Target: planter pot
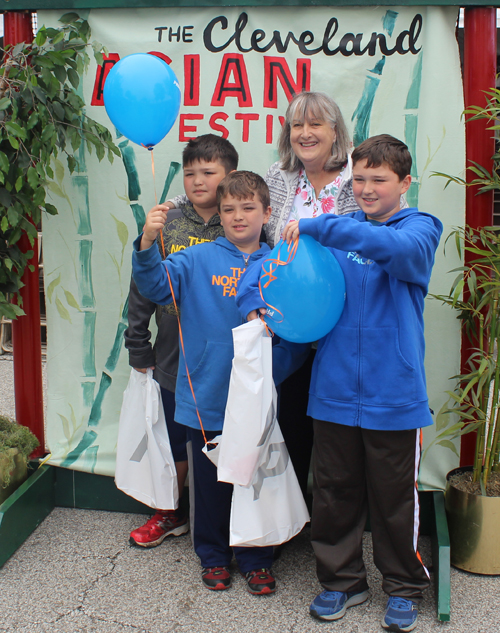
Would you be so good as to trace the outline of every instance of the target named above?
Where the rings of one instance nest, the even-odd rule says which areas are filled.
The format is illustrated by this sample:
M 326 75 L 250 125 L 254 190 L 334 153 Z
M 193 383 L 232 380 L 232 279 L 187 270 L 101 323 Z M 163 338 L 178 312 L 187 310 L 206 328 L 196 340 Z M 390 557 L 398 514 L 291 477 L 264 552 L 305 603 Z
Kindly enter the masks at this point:
M 18 453 L 17 449 L 9 449 L 13 452 L 9 455 L 0 454 L 0 506 L 27 478 L 28 474 L 26 460 Z M 8 487 L 3 488 L 1 484 L 4 480 L 8 470 L 10 470 L 10 479 Z M 14 466 L 12 469 L 12 455 L 14 458 Z
M 464 492 L 450 485 L 449 480 L 453 475 L 472 471 L 472 467 L 464 467 L 452 470 L 448 473 L 445 494 L 445 504 L 447 516 L 450 540 L 450 561 L 452 565 L 466 571 L 480 574 L 491 575 L 500 574 L 500 541 L 499 537 L 500 513 L 500 497 L 487 497 Z

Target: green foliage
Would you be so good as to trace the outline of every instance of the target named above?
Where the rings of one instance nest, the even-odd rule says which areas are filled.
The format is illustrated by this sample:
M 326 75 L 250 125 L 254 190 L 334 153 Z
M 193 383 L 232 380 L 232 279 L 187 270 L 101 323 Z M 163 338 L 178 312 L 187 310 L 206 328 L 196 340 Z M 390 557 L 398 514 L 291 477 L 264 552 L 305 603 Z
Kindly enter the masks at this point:
M 74 13 L 69 13 L 60 18 L 61 28 L 40 28 L 33 43 L 21 43 L 9 48 L 0 67 L 0 316 L 15 318 L 24 313 L 20 304 L 19 290 L 22 286 L 21 277 L 34 252 L 20 248 L 20 238 L 26 234 L 32 246 L 42 212 L 57 214 L 57 208 L 46 201 L 46 191 L 56 178 L 50 162 L 60 154 L 65 155 L 70 173 L 78 169 L 78 160 L 75 154 L 83 143 L 89 152 L 95 152 L 100 161 L 106 156 L 112 163 L 114 155 L 121 156 L 118 148 L 113 144 L 111 135 L 105 127 L 85 115 L 83 99 L 78 94 L 80 78 L 87 69 L 90 59 L 87 50 L 91 50 L 98 64 L 102 63 L 103 48 L 98 42 L 90 42 L 91 31 L 87 22 Z M 10 303 L 8 295 L 17 296 L 17 305 Z
M 13 420 L 4 416 L 0 416 L 0 456 L 3 457 L 7 465 L 6 471 L 2 480 L 0 480 L 0 487 L 6 488 L 9 484 L 9 475 L 14 467 L 14 458 L 16 453 L 15 448 L 27 462 L 30 454 L 39 446 L 39 441 L 28 428 L 19 424 Z
M 447 392 L 450 399 L 442 408 L 438 415 L 437 424 L 438 434 L 433 443 L 455 449 L 451 441 L 465 434 L 476 431 L 476 445 L 474 469 L 474 481 L 480 481 L 485 488 L 492 471 L 499 470 L 500 428 L 499 410 L 500 370 L 499 348 L 500 340 L 500 307 L 499 303 L 500 281 L 500 235 L 496 227 L 487 227 L 477 230 L 467 227 L 455 229 L 447 239 L 453 238 L 459 255 L 466 254 L 466 265 L 451 272 L 458 272 L 448 295 L 431 295 L 457 311 L 457 317 L 473 346 L 466 364 L 466 372 L 454 377 L 458 382 L 454 392 Z M 452 413 L 458 414 L 458 421 L 448 415 Z
M 431 176 L 437 176 L 447 178 L 445 189 L 451 182 L 462 185 L 479 187 L 478 193 L 483 193 L 494 190 L 500 190 L 500 152 L 496 151 L 492 158 L 493 162 L 493 170 L 490 172 L 483 166 L 473 161 L 469 161 L 473 164 L 467 167 L 468 171 L 476 176 L 468 183 L 462 178 L 438 172 L 433 172 Z M 485 106 L 471 106 L 462 113 L 468 116 L 467 123 L 479 120 L 485 120 L 491 124 L 486 128 L 493 131 L 492 136 L 498 137 L 500 114 L 500 89 L 494 88 L 484 91 L 486 98 L 486 102 Z
M 448 442 L 470 432 L 476 432 L 474 482 L 480 481 L 483 494 L 491 472 L 500 470 L 500 422 L 498 418 L 500 379 L 499 345 L 500 341 L 500 309 L 499 302 L 500 280 L 500 240 L 498 227 L 484 227 L 478 230 L 467 227 L 455 229 L 447 239 L 453 238 L 459 255 L 465 255 L 466 266 L 455 269 L 456 277 L 448 295 L 433 295 L 457 312 L 457 316 L 472 345 L 465 372 L 457 376 L 457 386 L 454 392 L 447 392 L 451 400 L 444 405 L 438 416 L 442 422 L 434 442 L 449 447 Z M 500 152 L 496 151 L 492 157 L 493 167 L 491 173 L 482 165 L 474 163 L 466 169 L 475 176 L 469 183 L 459 177 L 436 172 L 431 175 L 447 178 L 446 187 L 452 182 L 460 185 L 478 187 L 478 194 L 500 189 Z M 500 90 L 495 87 L 485 91 L 486 101 L 485 106 L 471 106 L 462 113 L 468 117 L 466 123 L 479 120 L 487 120 L 488 128 L 496 136 L 500 128 Z M 458 413 L 458 423 L 448 416 L 452 413 Z

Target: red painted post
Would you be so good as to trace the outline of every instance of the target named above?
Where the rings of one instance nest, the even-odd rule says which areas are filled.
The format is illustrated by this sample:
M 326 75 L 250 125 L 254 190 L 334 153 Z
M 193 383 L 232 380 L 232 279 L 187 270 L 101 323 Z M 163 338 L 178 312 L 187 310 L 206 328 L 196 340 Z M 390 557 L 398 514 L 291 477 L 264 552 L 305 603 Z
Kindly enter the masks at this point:
M 38 248 L 38 239 L 32 247 L 27 237 L 23 236 L 19 243 L 21 250 L 26 252 L 32 249 L 34 254 L 29 263 L 34 267 L 33 273 L 27 267 L 22 279 L 25 285 L 21 290 L 25 315 L 12 322 L 15 402 L 16 418 L 19 423 L 29 427 L 40 441 L 40 446 L 31 456 L 38 457 L 45 454 L 44 441 L 44 422 L 40 315 Z M 4 45 L 14 45 L 21 42 L 32 42 L 33 36 L 31 12 L 9 12 L 4 14 Z
M 9 45 L 14 45 L 21 42 L 31 42 L 33 38 L 32 19 L 30 11 L 19 11 L 17 12 L 8 12 L 4 14 L 4 46 Z
M 484 91 L 495 87 L 497 51 L 496 28 L 496 9 L 491 7 L 471 7 L 465 9 L 464 24 L 464 92 L 465 106 L 485 105 Z M 495 152 L 495 144 L 492 131 L 486 129 L 488 124 L 483 120 L 468 122 L 465 127 L 466 137 L 466 164 L 477 163 L 492 171 L 492 157 Z M 466 224 L 474 228 L 493 225 L 493 192 L 477 195 L 477 187 L 466 187 Z M 474 461 L 475 433 L 462 436 L 460 465 L 471 465 Z M 471 351 L 471 344 L 463 333 L 461 354 L 462 374 L 467 370 L 465 363 Z M 467 172 L 466 178 L 469 183 L 476 176 Z

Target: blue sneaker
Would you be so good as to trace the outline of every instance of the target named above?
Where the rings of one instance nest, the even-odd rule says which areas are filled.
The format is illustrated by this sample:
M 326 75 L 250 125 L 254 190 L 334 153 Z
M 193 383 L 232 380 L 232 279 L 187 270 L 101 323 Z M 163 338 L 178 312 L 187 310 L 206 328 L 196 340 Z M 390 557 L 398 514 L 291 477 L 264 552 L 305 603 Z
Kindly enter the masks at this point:
M 396 633 L 407 632 L 411 631 L 416 627 L 417 623 L 418 610 L 417 603 L 411 600 L 400 597 L 390 596 L 387 605 L 385 613 L 381 623 L 383 628 L 389 631 Z
M 360 604 L 366 601 L 368 597 L 368 590 L 361 592 L 350 592 L 324 591 L 316 597 L 310 606 L 310 614 L 317 619 L 326 620 L 336 620 L 342 618 L 345 614 L 347 608 Z

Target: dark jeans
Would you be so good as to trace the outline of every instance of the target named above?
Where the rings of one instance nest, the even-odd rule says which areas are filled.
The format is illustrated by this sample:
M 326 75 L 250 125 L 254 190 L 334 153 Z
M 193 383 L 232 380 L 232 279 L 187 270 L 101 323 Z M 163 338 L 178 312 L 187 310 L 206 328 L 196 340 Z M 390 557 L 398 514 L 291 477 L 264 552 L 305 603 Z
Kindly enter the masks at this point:
M 180 424 L 174 421 L 175 407 L 175 393 L 160 386 L 163 407 L 173 456 L 175 462 L 187 461 L 187 456 L 186 445 L 187 439 L 186 426 Z
M 191 528 L 194 547 L 203 567 L 229 566 L 234 552 L 240 571 L 244 574 L 255 569 L 270 568 L 273 562 L 273 547 L 229 547 L 229 536 L 230 516 L 233 485 L 217 481 L 217 468 L 202 451 L 204 441 L 202 431 L 186 427 L 191 449 L 189 453 L 190 484 Z M 206 431 L 206 435 L 208 442 L 221 432 Z

